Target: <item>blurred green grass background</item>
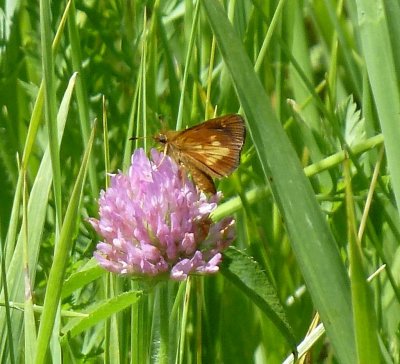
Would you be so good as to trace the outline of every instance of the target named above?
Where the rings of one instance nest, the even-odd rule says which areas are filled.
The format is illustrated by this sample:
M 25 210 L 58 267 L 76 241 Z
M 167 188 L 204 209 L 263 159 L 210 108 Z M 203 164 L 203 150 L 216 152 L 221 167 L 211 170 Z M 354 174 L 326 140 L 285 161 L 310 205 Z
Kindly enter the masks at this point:
M 215 1 L 132 1 L 1 1 L 0 92 L 0 216 L 2 259 L 0 322 L 0 353 L 2 362 L 219 363 L 279 363 L 290 357 L 295 345 L 312 343 L 308 359 L 316 363 L 399 363 L 399 235 L 400 164 L 399 32 L 397 23 L 400 7 L 397 1 Z M 155 289 L 108 275 L 91 258 L 98 238 L 84 219 L 97 215 L 97 197 L 107 183 L 107 173 L 127 169 L 133 147 L 154 147 L 151 139 L 129 142 L 131 135 L 153 135 L 163 127 L 159 116 L 170 129 L 189 127 L 213 116 L 237 112 L 245 116 L 248 133 L 240 167 L 232 176 L 217 183 L 225 198 L 214 215 L 215 219 L 234 213 L 237 223 L 236 248 L 252 258 L 256 267 L 236 254 L 228 256 L 244 265 L 237 272 L 234 265 L 223 266 L 223 273 L 212 277 L 194 277 L 186 283 L 165 283 Z M 305 338 L 316 311 L 320 315 L 327 333 L 317 340 Z M 383 270 L 367 283 L 367 278 L 383 266 Z

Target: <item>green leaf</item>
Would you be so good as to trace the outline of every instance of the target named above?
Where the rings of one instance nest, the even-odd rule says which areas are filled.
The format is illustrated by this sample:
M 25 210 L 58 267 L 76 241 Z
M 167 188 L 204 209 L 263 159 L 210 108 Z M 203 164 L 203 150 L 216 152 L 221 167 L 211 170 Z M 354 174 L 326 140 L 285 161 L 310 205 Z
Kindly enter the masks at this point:
M 104 269 L 100 267 L 96 259 L 93 258 L 88 262 L 78 271 L 71 274 L 62 286 L 61 299 L 63 299 L 67 297 L 77 290 L 83 287 L 89 283 L 101 277 L 105 273 Z
M 224 258 L 221 267 L 221 273 L 228 279 L 257 305 L 276 326 L 285 338 L 291 347 L 292 352 L 296 352 L 296 341 L 294 335 L 286 317 L 284 310 L 280 302 L 275 289 L 270 282 L 267 276 L 256 261 L 249 256 L 240 251 L 235 248 L 231 247 L 224 252 Z
M 87 316 L 82 318 L 77 318 L 73 319 L 62 329 L 62 333 L 65 335 L 63 340 L 73 337 L 97 324 L 101 321 L 106 319 L 130 306 L 138 301 L 142 297 L 142 292 L 126 292 L 107 300 L 101 302 L 97 304 L 89 310 L 87 312 Z
M 366 140 L 365 121 L 361 114 L 360 110 L 357 110 L 357 106 L 351 95 L 339 106 L 338 113 L 338 117 L 344 124 L 345 129 L 344 136 L 347 145 L 352 147 Z

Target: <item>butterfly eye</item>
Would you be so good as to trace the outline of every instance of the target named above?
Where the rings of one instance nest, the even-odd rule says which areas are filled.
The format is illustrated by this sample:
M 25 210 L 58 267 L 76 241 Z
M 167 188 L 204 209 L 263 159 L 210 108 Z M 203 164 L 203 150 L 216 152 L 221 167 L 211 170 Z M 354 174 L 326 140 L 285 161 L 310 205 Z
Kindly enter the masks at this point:
M 156 139 L 159 142 L 163 144 L 166 144 L 167 142 L 167 138 L 165 134 L 159 134 Z

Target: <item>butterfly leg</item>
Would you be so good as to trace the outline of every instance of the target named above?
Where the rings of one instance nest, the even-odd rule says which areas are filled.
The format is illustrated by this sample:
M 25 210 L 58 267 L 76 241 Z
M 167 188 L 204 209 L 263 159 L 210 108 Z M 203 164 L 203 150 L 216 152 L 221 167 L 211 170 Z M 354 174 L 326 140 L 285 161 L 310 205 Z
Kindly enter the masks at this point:
M 163 156 L 161 160 L 156 167 L 158 169 L 160 167 L 164 160 L 167 154 L 167 150 L 168 146 L 169 145 L 165 144 L 163 154 Z

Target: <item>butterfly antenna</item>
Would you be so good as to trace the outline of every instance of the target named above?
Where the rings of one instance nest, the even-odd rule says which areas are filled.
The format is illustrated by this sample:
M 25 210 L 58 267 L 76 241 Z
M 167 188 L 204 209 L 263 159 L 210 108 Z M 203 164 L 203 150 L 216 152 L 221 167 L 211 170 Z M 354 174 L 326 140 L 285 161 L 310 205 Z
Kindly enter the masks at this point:
M 136 140 L 148 138 L 148 136 L 132 136 L 134 137 L 130 137 L 129 140 L 134 141 Z

